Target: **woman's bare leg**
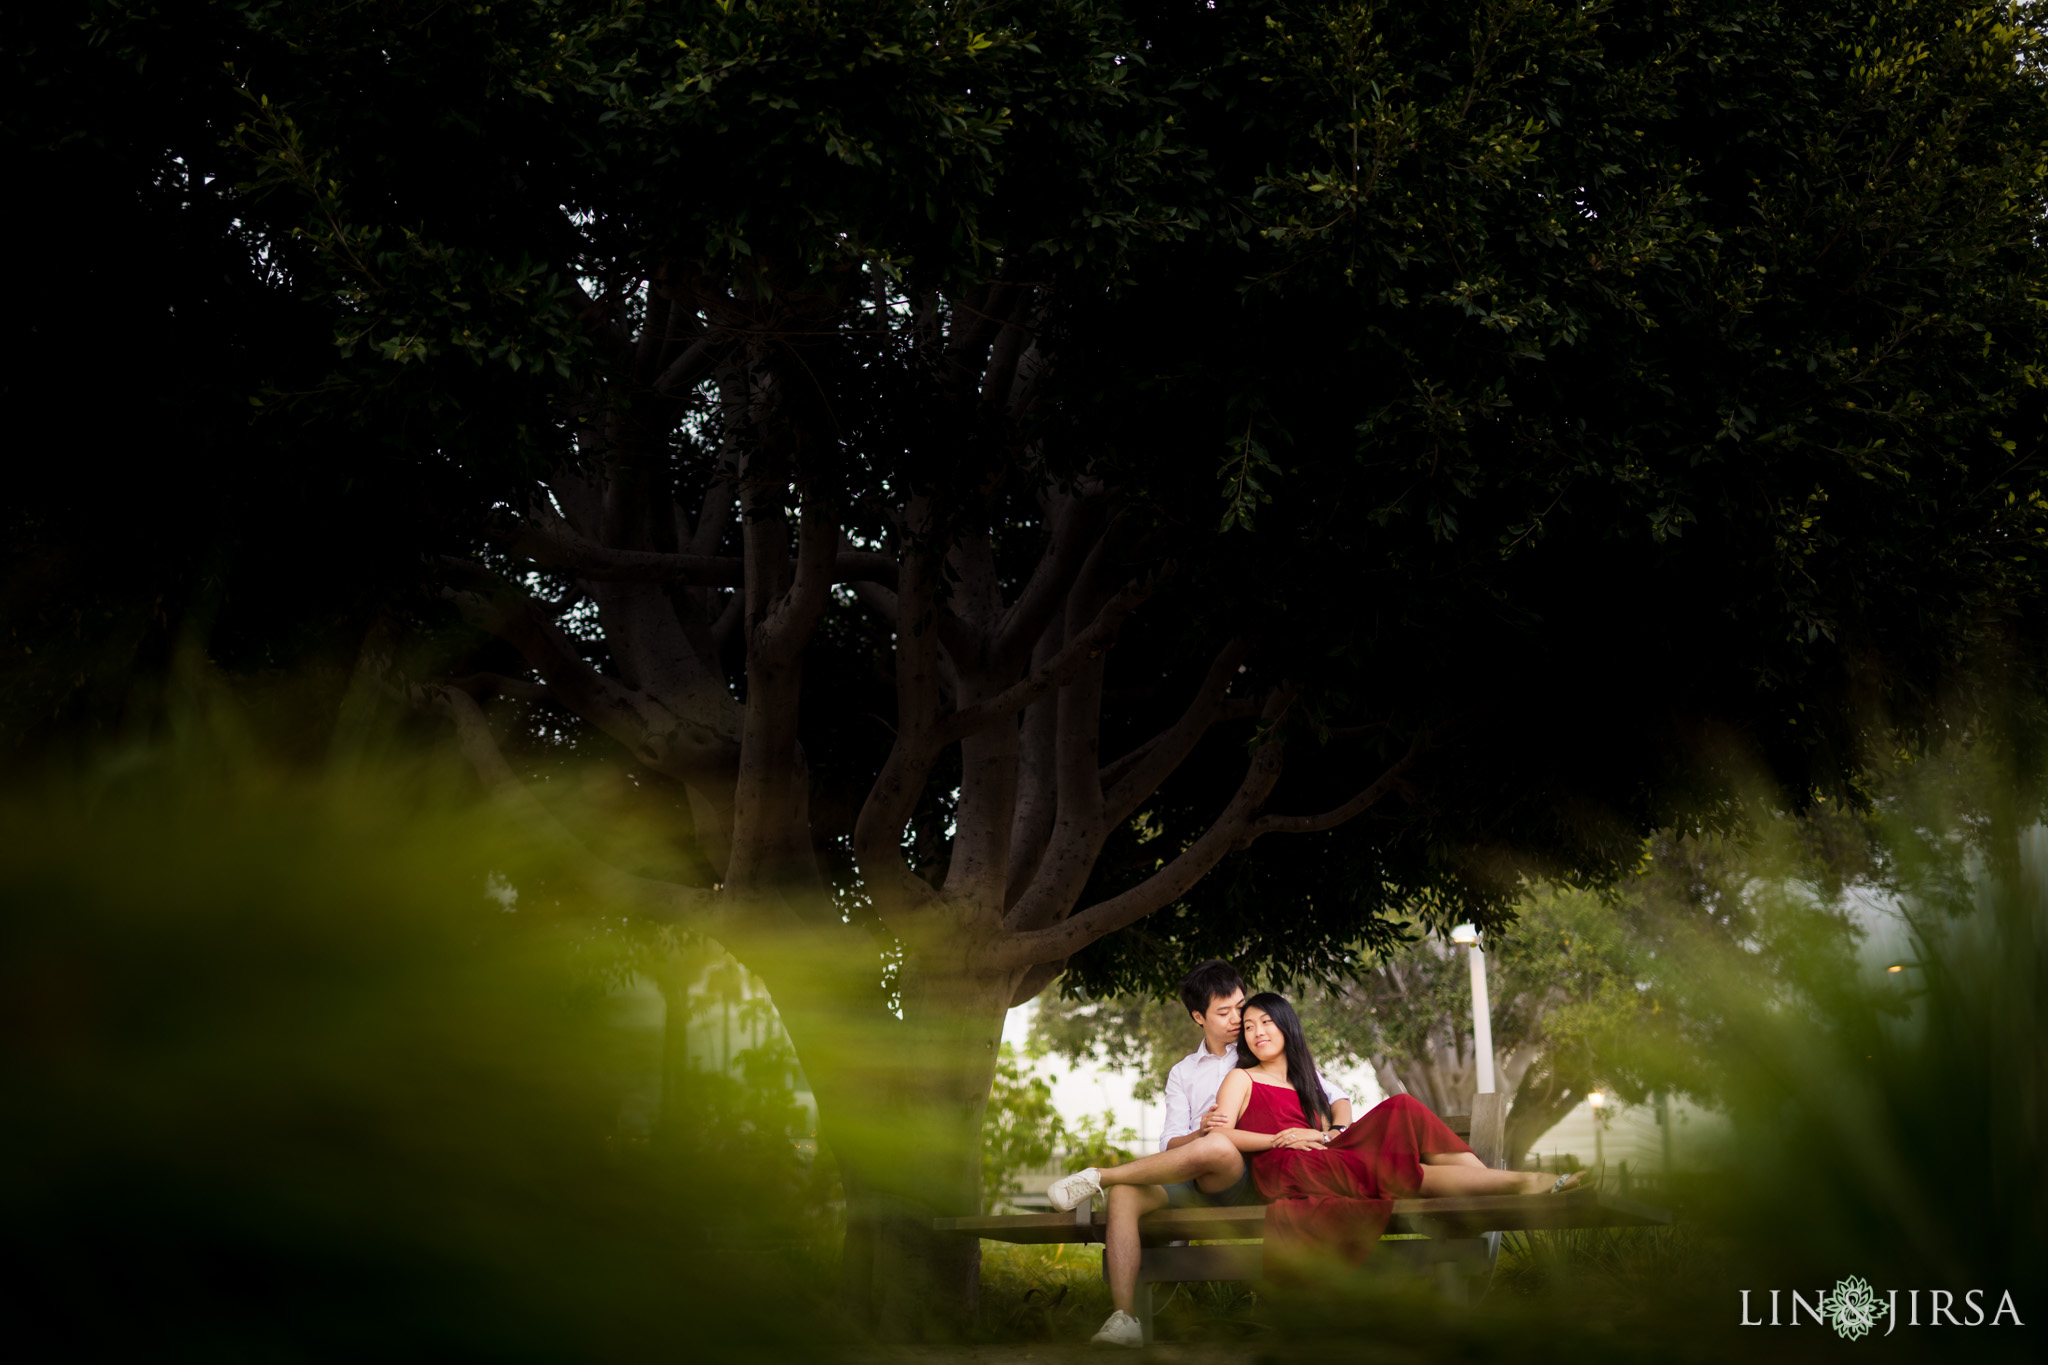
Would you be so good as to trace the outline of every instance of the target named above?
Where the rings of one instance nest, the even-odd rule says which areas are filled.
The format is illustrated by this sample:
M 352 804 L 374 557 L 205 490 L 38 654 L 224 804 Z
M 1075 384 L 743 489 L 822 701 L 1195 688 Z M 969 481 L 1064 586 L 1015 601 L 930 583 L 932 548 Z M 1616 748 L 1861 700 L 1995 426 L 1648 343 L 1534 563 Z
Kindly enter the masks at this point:
M 1484 1169 L 1484 1163 L 1473 1153 L 1469 1151 L 1456 1152 L 1432 1153 L 1421 1155 L 1420 1160 L 1425 1164 L 1448 1165 L 1462 1165 Z
M 1533 1194 L 1547 1192 L 1555 1183 L 1556 1177 L 1542 1172 L 1503 1171 L 1486 1167 L 1474 1158 L 1473 1163 L 1425 1164 L 1422 1169 L 1421 1196 L 1427 1198 L 1486 1195 Z

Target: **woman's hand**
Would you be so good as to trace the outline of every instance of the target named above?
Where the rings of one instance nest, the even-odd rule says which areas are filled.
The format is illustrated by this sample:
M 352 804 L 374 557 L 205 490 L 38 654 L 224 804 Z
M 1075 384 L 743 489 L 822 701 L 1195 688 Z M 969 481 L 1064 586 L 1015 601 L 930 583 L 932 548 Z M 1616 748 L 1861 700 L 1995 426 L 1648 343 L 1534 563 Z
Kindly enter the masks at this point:
M 1323 1150 L 1334 1133 L 1299 1127 L 1284 1130 L 1274 1135 L 1272 1147 L 1277 1150 Z

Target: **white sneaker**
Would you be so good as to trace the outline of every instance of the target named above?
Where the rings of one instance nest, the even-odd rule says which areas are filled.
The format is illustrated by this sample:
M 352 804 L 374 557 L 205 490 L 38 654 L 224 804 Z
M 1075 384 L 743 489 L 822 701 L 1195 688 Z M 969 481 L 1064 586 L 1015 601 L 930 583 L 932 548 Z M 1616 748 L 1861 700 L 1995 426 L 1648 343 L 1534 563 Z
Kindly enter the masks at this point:
M 1101 1328 L 1091 1339 L 1091 1343 L 1133 1348 L 1142 1347 L 1144 1343 L 1142 1329 L 1137 1318 L 1118 1309 L 1110 1315 Z
M 1063 1177 L 1051 1184 L 1047 1190 L 1048 1201 L 1057 1210 L 1070 1211 L 1101 1193 L 1098 1169 L 1090 1167 Z

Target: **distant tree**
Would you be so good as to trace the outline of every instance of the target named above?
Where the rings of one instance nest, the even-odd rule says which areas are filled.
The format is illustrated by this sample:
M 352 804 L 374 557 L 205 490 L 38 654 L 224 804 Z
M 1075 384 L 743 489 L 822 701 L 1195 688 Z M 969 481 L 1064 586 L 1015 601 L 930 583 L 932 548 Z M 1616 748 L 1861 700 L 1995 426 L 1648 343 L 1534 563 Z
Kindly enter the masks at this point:
M 1096 1064 L 1133 1075 L 1135 1096 L 1144 1100 L 1161 1097 L 1170 1067 L 1202 1044 L 1200 1033 L 1176 997 L 1127 996 L 1100 998 L 1057 991 L 1042 996 L 1032 1016 L 1029 1045 L 1034 1055 L 1056 1055 L 1074 1064 Z
M 1018 1172 L 1047 1164 L 1057 1156 L 1076 1166 L 1117 1164 L 1132 1157 L 1127 1145 L 1136 1135 L 1117 1127 L 1113 1112 L 1081 1117 L 1071 1125 L 1053 1104 L 1051 1082 L 1026 1070 L 1013 1047 L 1006 1042 L 1001 1046 L 984 1119 L 982 1136 L 983 1208 L 990 1211 L 1019 1192 Z
M 982 1198 L 984 1211 L 991 1211 L 1020 1189 L 1015 1178 L 1020 1171 L 1042 1166 L 1069 1145 L 1070 1138 L 1061 1115 L 1054 1106 L 1050 1082 L 1024 1070 L 1010 1043 L 1001 1046 L 982 1128 Z
M 1661 1077 L 1669 1061 L 1652 1049 L 1634 1048 L 1619 1056 L 1613 1043 L 1634 1029 L 1657 1029 L 1669 1002 L 1645 990 L 1644 972 L 1655 946 L 1638 934 L 1639 908 L 1630 904 L 1625 882 L 1619 904 L 1589 892 L 1541 888 L 1521 903 L 1513 925 L 1485 942 L 1496 1087 L 1510 1098 L 1505 1151 L 1517 1161 L 1591 1089 L 1627 1079 L 1636 1093 L 1658 1086 L 1637 1076 L 1652 1056 L 1651 1077 Z M 1318 1025 L 1334 1049 L 1371 1063 L 1385 1093 L 1411 1093 L 1439 1113 L 1469 1112 L 1477 1086 L 1469 950 L 1431 935 L 1381 957 L 1354 977 L 1310 993 Z
M 439 712 L 486 783 L 548 838 L 577 823 L 549 774 L 602 746 L 665 838 L 583 866 L 609 903 L 712 936 L 771 984 L 846 1178 L 846 1301 L 881 1330 L 916 1332 L 932 1302 L 971 1302 L 977 1247 L 930 1232 L 931 1215 L 979 1208 L 981 1128 L 1004 1013 L 1067 970 L 1098 991 L 1159 980 L 1207 949 L 1317 972 L 1391 933 L 1383 911 L 1500 922 L 1528 868 L 1609 877 L 1692 790 L 1677 777 L 1699 734 L 1732 727 L 1800 790 L 1841 770 L 1858 739 L 1839 702 L 1862 688 L 1910 710 L 1956 654 L 2030 627 L 2039 606 L 2043 89 L 2035 7 L 1861 0 L 1821 8 L 1748 0 L 1459 0 L 1449 4 L 871 0 L 544 0 L 513 6 L 107 4 L 93 8 L 95 72 L 153 72 L 194 134 L 159 164 L 196 184 L 251 274 L 334 337 L 332 370 L 264 395 L 274 441 L 305 432 L 439 529 L 432 584 L 475 634 L 416 633 L 387 680 Z

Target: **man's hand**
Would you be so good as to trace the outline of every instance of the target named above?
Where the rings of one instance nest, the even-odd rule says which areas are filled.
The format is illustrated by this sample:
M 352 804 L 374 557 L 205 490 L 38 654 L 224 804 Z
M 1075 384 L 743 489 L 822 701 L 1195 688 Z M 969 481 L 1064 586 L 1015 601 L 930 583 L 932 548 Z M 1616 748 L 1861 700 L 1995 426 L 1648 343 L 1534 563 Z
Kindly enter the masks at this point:
M 1213 1102 L 1201 1115 L 1197 1125 L 1197 1131 L 1204 1133 L 1228 1129 L 1234 1126 L 1232 1118 L 1221 1111 L 1217 1103 Z

